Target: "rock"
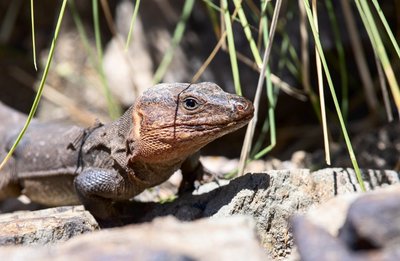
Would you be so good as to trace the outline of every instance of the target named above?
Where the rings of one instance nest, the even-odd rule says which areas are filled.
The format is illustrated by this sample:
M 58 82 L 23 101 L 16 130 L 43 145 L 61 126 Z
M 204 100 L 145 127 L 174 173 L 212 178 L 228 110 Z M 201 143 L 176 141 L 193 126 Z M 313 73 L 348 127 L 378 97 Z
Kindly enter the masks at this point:
M 298 251 L 302 260 L 400 260 L 400 206 L 399 202 L 400 194 L 400 185 L 396 185 L 365 194 L 358 194 L 352 197 L 338 197 L 313 210 L 311 214 L 309 213 L 304 217 L 296 217 L 293 221 L 293 231 Z M 333 217 L 341 221 L 332 226 L 330 219 L 316 218 L 319 214 L 325 216 L 328 205 L 332 210 L 339 206 L 341 210 L 334 210 L 329 212 Z
M 307 218 L 311 220 L 313 224 L 320 225 L 318 226 L 322 227 L 333 236 L 337 236 L 340 228 L 344 223 L 346 218 L 346 214 L 350 205 L 355 199 L 359 197 L 360 193 L 350 194 L 340 195 L 320 204 L 316 205 L 308 210 L 306 214 Z
M 260 236 L 263 245 L 273 257 L 282 257 L 288 255 L 293 244 L 289 223 L 289 218 L 295 213 L 303 213 L 312 206 L 326 201 L 338 195 L 355 193 L 360 190 L 353 169 L 326 169 L 314 172 L 307 170 L 291 170 L 271 171 L 267 173 L 249 174 L 232 180 L 228 185 L 220 187 L 208 193 L 200 195 L 186 195 L 172 202 L 161 204 L 137 204 L 133 206 L 129 206 L 127 212 L 131 211 L 130 216 L 137 214 L 135 219 L 129 221 L 138 223 L 148 221 L 159 216 L 173 215 L 181 220 L 192 220 L 204 217 L 223 217 L 235 215 L 246 215 L 255 218 L 257 231 Z M 377 171 L 370 170 L 362 172 L 368 190 L 381 186 L 399 183 L 399 174 L 394 171 Z
M 12 247 L 0 249 L 0 260 L 20 259 L 41 260 L 158 260 L 268 260 L 265 250 L 260 247 L 252 220 L 244 217 L 234 217 L 214 219 L 205 219 L 193 222 L 180 222 L 172 217 L 157 219 L 151 223 L 139 225 L 132 225 L 121 228 L 109 229 L 75 237 L 67 242 L 51 246 L 22 248 Z
M 54 243 L 58 241 L 64 241 L 74 236 L 96 230 L 98 227 L 97 223 L 90 213 L 84 210 L 82 206 L 77 206 L 73 207 L 61 207 L 35 211 L 22 211 L 9 214 L 4 214 L 0 215 L 0 245 L 41 245 L 49 243 Z
M 302 217 L 295 217 L 292 223 L 293 225 L 293 230 L 295 237 L 295 242 L 302 261 L 318 261 L 322 260 L 327 261 L 346 260 L 350 260 L 351 254 L 343 245 L 324 229 L 314 224 L 308 220 Z
M 388 191 L 382 191 L 365 195 L 355 200 L 351 205 L 348 212 L 346 220 L 339 234 L 339 238 L 354 250 L 361 249 L 380 249 L 386 247 L 400 247 L 400 186 L 394 186 Z
M 336 169 L 326 169 L 313 172 L 309 170 L 286 170 L 249 174 L 232 180 L 226 185 L 210 190 L 213 186 L 202 187 L 194 193 L 184 195 L 171 202 L 158 203 L 152 202 L 142 202 L 118 203 L 114 206 L 121 211 L 121 220 L 127 223 L 138 223 L 148 222 L 158 217 L 172 215 L 182 221 L 190 221 L 202 218 L 209 217 L 213 219 L 229 217 L 239 215 L 254 218 L 256 231 L 260 238 L 262 245 L 273 258 L 287 257 L 291 252 L 293 241 L 289 220 L 294 213 L 304 213 L 308 210 L 339 195 L 346 195 L 350 198 L 360 190 L 353 169 Z M 399 183 L 399 173 L 392 171 L 379 171 L 367 170 L 362 172 L 368 191 L 383 186 Z M 340 218 L 326 211 L 326 218 L 337 222 L 331 222 L 337 228 L 343 225 L 344 217 Z M 340 209 L 346 210 L 348 206 L 344 205 Z M 197 194 L 202 191 L 206 193 Z

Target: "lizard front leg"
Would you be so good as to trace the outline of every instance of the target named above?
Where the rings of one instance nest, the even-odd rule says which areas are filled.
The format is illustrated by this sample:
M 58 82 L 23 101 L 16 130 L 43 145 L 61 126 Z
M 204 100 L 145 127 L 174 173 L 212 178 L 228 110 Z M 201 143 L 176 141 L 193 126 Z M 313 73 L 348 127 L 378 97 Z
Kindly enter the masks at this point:
M 75 178 L 74 183 L 76 192 L 81 202 L 89 212 L 91 212 L 95 218 L 104 221 L 112 221 L 112 219 L 119 219 L 119 212 L 113 207 L 113 203 L 116 201 L 128 200 L 141 192 L 141 189 L 136 186 L 131 182 L 127 175 L 122 175 L 114 169 L 88 168 L 84 170 Z
M 181 195 L 187 192 L 192 192 L 195 188 L 195 181 L 201 181 L 203 177 L 204 171 L 203 165 L 202 164 L 199 159 L 200 159 L 200 152 L 198 151 L 190 156 L 182 163 L 181 167 L 182 177 L 182 181 L 180 185 L 178 190 L 178 194 Z
M 193 192 L 199 185 L 210 182 L 216 182 L 219 186 L 218 175 L 210 171 L 203 167 L 203 165 L 200 160 L 200 152 L 198 151 L 190 156 L 182 163 L 181 168 L 182 176 L 182 180 L 178 189 L 178 195 L 182 195 L 188 192 Z M 200 184 L 196 184 L 196 181 L 200 182 Z

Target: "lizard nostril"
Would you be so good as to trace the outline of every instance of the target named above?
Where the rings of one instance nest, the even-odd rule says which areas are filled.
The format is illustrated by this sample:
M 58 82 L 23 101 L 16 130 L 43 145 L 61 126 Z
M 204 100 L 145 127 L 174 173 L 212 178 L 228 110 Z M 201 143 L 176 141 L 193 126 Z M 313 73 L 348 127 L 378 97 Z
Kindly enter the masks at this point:
M 253 106 L 251 102 L 247 99 L 243 97 L 235 95 L 232 95 L 229 102 L 231 106 L 231 109 L 233 113 L 237 114 L 238 117 L 245 116 L 249 115 L 247 116 L 253 115 Z
M 238 100 L 234 103 L 236 110 L 237 110 L 241 112 L 246 111 L 248 107 L 248 103 L 246 101 L 242 100 Z

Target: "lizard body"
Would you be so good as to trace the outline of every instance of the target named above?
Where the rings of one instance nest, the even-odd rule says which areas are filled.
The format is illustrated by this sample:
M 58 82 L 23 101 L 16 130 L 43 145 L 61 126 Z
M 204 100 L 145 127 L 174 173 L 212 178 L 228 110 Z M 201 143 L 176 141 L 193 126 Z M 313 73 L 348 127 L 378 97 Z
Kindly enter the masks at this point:
M 202 147 L 219 137 L 243 127 L 253 117 L 253 106 L 247 99 L 225 92 L 215 84 L 206 82 L 197 84 L 178 83 L 157 85 L 150 88 L 117 120 L 105 125 L 99 123 L 90 128 L 84 128 L 56 123 L 42 123 L 34 120 L 7 165 L 0 172 L 0 199 L 26 194 L 32 201 L 51 206 L 68 205 L 82 203 L 97 218 L 104 219 L 114 216 L 113 202 L 128 200 L 146 189 L 166 181 L 177 169 L 182 168 L 183 176 L 195 177 L 202 168 L 195 153 Z M 1 153 L 2 159 L 11 147 L 26 117 L 0 104 L 0 118 L 3 122 L 0 127 Z

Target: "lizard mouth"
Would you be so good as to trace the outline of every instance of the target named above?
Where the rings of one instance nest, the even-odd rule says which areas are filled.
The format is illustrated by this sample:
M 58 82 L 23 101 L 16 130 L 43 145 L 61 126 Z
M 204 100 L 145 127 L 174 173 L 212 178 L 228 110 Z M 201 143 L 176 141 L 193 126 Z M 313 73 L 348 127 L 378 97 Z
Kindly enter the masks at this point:
M 240 128 L 244 126 L 251 120 L 253 116 L 252 110 L 251 113 L 247 113 L 243 115 L 239 118 L 233 121 L 223 121 L 206 124 L 192 124 L 188 123 L 178 124 L 176 126 L 179 131 L 185 132 L 192 132 L 190 133 L 197 132 L 201 136 L 207 134 L 214 133 L 218 134 L 220 131 L 222 136 L 227 133 L 235 131 Z
M 253 104 L 249 101 L 242 97 L 237 98 L 232 101 L 233 109 L 230 117 L 223 117 L 223 119 L 217 120 L 213 116 L 209 122 L 209 123 L 206 122 L 198 123 L 182 122 L 177 124 L 174 126 L 182 131 L 195 132 L 204 132 L 204 134 L 212 132 L 216 133 L 220 131 L 224 134 L 234 131 L 244 126 L 253 118 L 254 110 Z

